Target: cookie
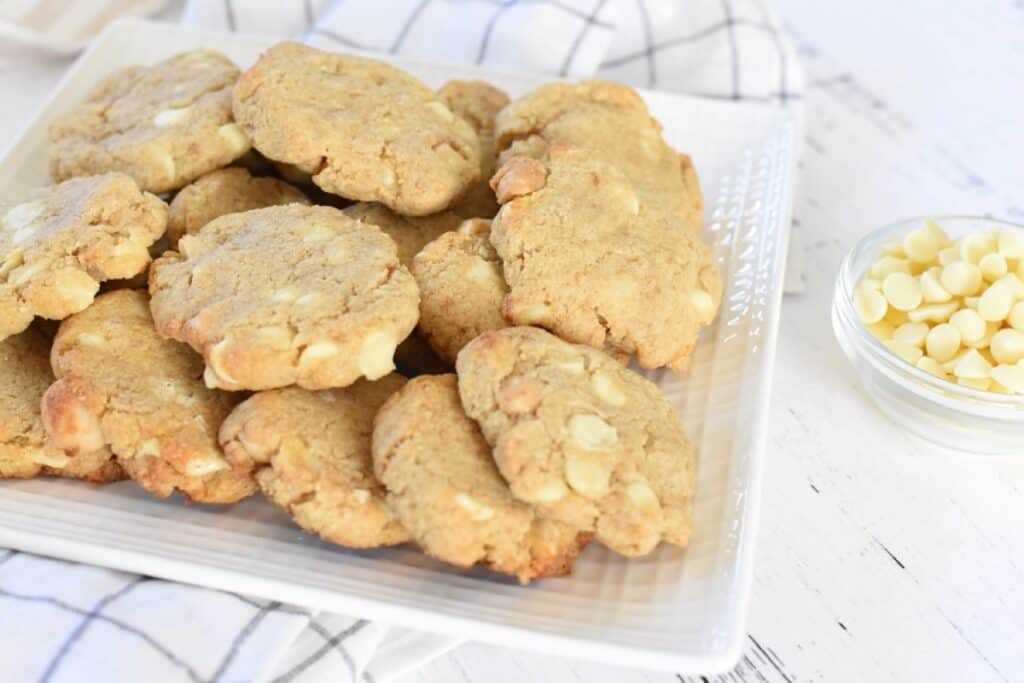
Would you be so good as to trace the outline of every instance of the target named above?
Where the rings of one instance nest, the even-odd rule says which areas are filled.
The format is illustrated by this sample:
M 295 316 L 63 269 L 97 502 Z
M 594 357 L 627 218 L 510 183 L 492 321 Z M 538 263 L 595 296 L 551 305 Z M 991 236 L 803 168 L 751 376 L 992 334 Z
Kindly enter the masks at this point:
M 570 526 L 538 517 L 531 506 L 515 500 L 494 465 L 489 448 L 475 423 L 462 412 L 454 374 L 415 377 L 385 403 L 376 417 L 373 435 L 373 458 L 376 475 L 388 490 L 387 501 L 415 540 L 430 556 L 464 568 L 479 563 L 494 571 L 515 575 L 524 584 L 535 578 L 566 575 L 589 537 Z
M 53 319 L 62 319 L 85 308 L 94 300 L 100 281 L 131 277 L 144 271 L 150 260 L 149 248 L 166 230 L 167 206 L 155 196 L 142 192 L 131 178 L 123 174 L 106 174 L 74 179 L 27 193 L 22 202 L 14 206 L 0 207 L 0 339 L 24 330 L 35 316 Z
M 475 133 L 464 120 L 454 115 L 427 86 L 414 77 L 378 60 L 326 52 L 295 43 L 281 43 L 266 51 L 242 77 L 234 91 L 234 115 L 253 140 L 254 146 L 268 158 L 294 165 L 313 176 L 313 181 L 324 190 L 357 200 L 378 201 L 404 215 L 426 215 L 445 209 L 479 174 L 479 144 Z
M 711 259 L 711 251 L 690 231 L 681 229 L 670 216 L 645 204 L 625 174 L 583 149 L 555 146 L 544 161 L 526 157 L 511 157 L 491 179 L 503 207 L 492 223 L 491 240 L 502 260 L 510 293 L 503 302 L 503 317 L 512 324 L 541 326 L 570 341 L 587 344 L 614 354 L 635 354 L 640 367 L 686 369 L 701 327 L 714 320 L 721 296 L 721 278 Z
M 544 160 L 553 145 L 573 146 L 587 150 L 597 159 L 608 162 L 622 171 L 633 185 L 639 200 L 651 210 L 666 213 L 681 225 L 697 231 L 701 225 L 702 199 L 695 172 L 689 158 L 674 151 L 663 139 L 659 122 L 652 118 L 644 102 L 636 92 L 624 85 L 605 81 L 594 80 L 577 83 L 552 83 L 541 86 L 502 110 L 496 120 L 496 148 L 500 155 L 499 166 L 516 154 Z
M 493 191 L 488 184 L 495 169 L 495 154 L 494 143 L 495 115 L 510 102 L 505 92 L 484 81 L 476 80 L 453 80 L 444 84 L 438 93 L 442 100 L 453 113 L 467 122 L 477 134 L 480 146 L 480 175 L 454 204 L 451 209 L 465 218 L 492 218 L 499 208 Z
M 256 491 L 252 477 L 233 472 L 217 444 L 217 429 L 237 401 L 231 394 L 209 390 L 202 383 L 202 361 L 185 346 L 157 336 L 145 292 L 120 290 L 99 296 L 92 306 L 62 322 L 51 353 L 51 363 L 57 379 L 45 392 L 42 402 L 42 421 L 54 444 L 72 455 L 108 446 L 129 476 L 151 493 L 165 498 L 177 489 L 193 502 L 233 503 Z
M 376 380 L 392 371 L 395 346 L 411 332 L 418 318 L 418 290 L 410 273 L 399 262 L 394 243 L 376 227 L 355 221 L 334 208 L 291 204 L 226 215 L 207 224 L 198 234 L 183 236 L 175 250 L 154 261 L 150 274 L 151 307 L 160 334 L 189 344 L 205 358 L 207 386 L 232 390 L 260 390 L 296 384 L 310 390 L 346 386 L 363 377 Z
M 119 171 L 132 176 L 144 190 L 156 193 L 166 192 L 182 187 L 208 172 L 224 166 L 244 155 L 250 148 L 249 139 L 232 120 L 231 90 L 240 75 L 237 67 L 221 53 L 207 49 L 179 54 L 149 67 L 131 67 L 112 73 L 91 91 L 83 104 L 54 122 L 49 129 L 51 174 L 57 181 L 76 176 Z
M 457 232 L 446 233 L 426 246 L 414 259 L 412 270 L 421 294 L 419 329 L 439 356 L 453 365 L 459 351 L 470 341 L 481 333 L 507 326 L 501 312 L 503 300 L 508 291 L 503 275 L 501 261 L 489 240 L 490 222 L 482 219 L 474 219 L 465 222 Z
M 265 207 L 295 203 L 309 205 L 309 201 L 301 191 L 285 182 L 270 177 L 253 177 L 246 168 L 233 167 L 216 170 L 203 176 L 180 191 L 170 204 L 167 230 L 170 248 L 174 248 L 181 235 L 197 233 L 204 225 L 221 216 Z
M 494 447 L 494 459 L 516 498 L 534 505 L 542 515 L 595 533 L 596 539 L 625 556 L 648 554 L 661 540 L 684 547 L 690 536 L 695 473 L 694 455 L 674 409 L 655 384 L 622 366 L 602 352 L 580 345 L 573 345 L 537 328 L 519 327 L 485 333 L 461 350 L 457 364 L 459 393 L 467 414 L 476 420 L 488 442 Z
M 220 442 L 229 461 L 240 472 L 254 471 L 261 489 L 268 499 L 290 515 L 299 526 L 327 540 L 347 547 L 366 548 L 398 544 L 409 540 L 409 535 L 395 518 L 384 499 L 385 490 L 374 476 L 371 457 L 371 437 L 374 417 L 384 401 L 404 384 L 404 378 L 392 374 L 373 382 L 362 380 L 346 388 L 313 392 L 295 387 L 259 392 L 236 407 L 220 427 Z
M 108 449 L 103 448 L 70 456 L 55 446 L 46 436 L 40 416 L 40 402 L 45 391 L 54 380 L 49 361 L 50 341 L 35 329 L 31 328 L 19 334 L 0 341 L 0 478 L 29 478 L 42 474 L 82 479 L 96 483 L 115 481 L 125 476 Z
M 433 215 L 416 217 L 399 215 L 380 203 L 360 202 L 343 209 L 344 213 L 355 220 L 377 227 L 386 234 L 395 242 L 400 262 L 407 268 L 411 268 L 414 256 L 428 243 L 445 233 L 457 229 L 463 220 L 459 215 L 447 210 Z

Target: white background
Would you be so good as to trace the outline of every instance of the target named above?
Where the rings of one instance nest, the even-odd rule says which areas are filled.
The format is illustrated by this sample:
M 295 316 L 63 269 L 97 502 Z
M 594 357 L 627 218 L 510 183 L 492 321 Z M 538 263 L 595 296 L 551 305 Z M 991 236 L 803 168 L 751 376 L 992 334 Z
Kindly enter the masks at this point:
M 730 681 L 1024 681 L 1024 434 L 1019 458 L 981 458 L 943 452 L 899 432 L 868 401 L 833 339 L 829 319 L 831 289 L 841 257 L 865 231 L 912 215 L 974 212 L 1024 222 L 1024 3 L 1019 0 L 776 0 L 807 71 L 807 139 L 796 211 L 806 289 L 785 300 L 775 382 L 756 575 L 746 654 Z M 676 681 L 677 676 L 618 669 L 469 643 L 404 679 L 408 681 Z M 68 66 L 66 61 L 0 55 L 0 147 L 9 143 Z

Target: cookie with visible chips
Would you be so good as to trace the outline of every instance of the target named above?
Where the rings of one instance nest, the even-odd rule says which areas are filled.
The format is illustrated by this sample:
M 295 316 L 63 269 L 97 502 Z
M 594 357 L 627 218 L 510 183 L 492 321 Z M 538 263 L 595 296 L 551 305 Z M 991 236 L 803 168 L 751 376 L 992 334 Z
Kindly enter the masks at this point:
M 146 191 L 161 193 L 177 189 L 200 177 L 241 157 L 250 149 L 250 140 L 233 121 L 231 93 L 240 73 L 237 67 L 221 53 L 210 50 L 197 50 L 180 54 L 151 66 L 134 66 L 114 72 L 93 89 L 81 105 L 53 122 L 49 129 L 51 175 L 57 180 L 116 171 L 128 174 Z
M 259 392 L 236 407 L 221 426 L 219 438 L 228 459 L 237 471 L 253 472 L 265 496 L 292 517 L 299 526 L 327 540 L 347 547 L 366 548 L 393 545 L 409 540 L 409 535 L 395 517 L 385 500 L 385 490 L 373 473 L 371 454 L 371 436 L 374 417 L 384 401 L 404 384 L 403 377 L 392 374 L 373 382 L 362 380 L 346 388 L 310 391 L 294 387 Z
M 438 559 L 464 568 L 479 563 L 492 570 L 514 575 L 523 583 L 540 577 L 566 575 L 589 537 L 571 526 L 539 517 L 531 506 L 514 499 L 494 465 L 489 447 L 476 424 L 462 411 L 454 374 L 417 377 L 409 382 L 386 402 L 376 417 L 373 435 L 373 462 L 378 479 L 386 486 L 388 503 L 423 551 Z
M 252 494 L 256 488 L 253 477 L 232 471 L 217 443 L 217 430 L 238 400 L 233 394 L 208 389 L 202 382 L 203 361 L 182 344 L 160 337 L 154 328 L 146 293 L 119 289 L 99 296 L 92 306 L 61 323 L 50 357 L 56 381 L 46 390 L 42 400 L 42 422 L 54 445 L 74 455 L 109 447 L 126 473 L 149 492 L 164 498 L 177 490 L 194 502 L 230 504 Z
M 84 309 L 92 302 L 102 281 L 129 278 L 143 272 L 151 260 L 149 249 L 166 230 L 167 207 L 158 197 L 140 190 L 135 182 L 125 174 L 113 173 L 73 179 L 29 192 L 17 205 L 0 207 L 0 339 L 28 328 L 34 316 L 58 320 Z
M 685 547 L 692 533 L 692 508 L 695 483 L 695 457 L 674 408 L 655 384 L 626 368 L 606 354 L 586 346 L 570 344 L 539 328 L 515 327 L 485 333 L 463 348 L 456 364 L 459 392 L 466 413 L 475 420 L 494 451 L 494 461 L 516 498 L 534 505 L 540 514 L 594 533 L 596 539 L 622 555 L 635 556 L 649 553 L 662 541 Z

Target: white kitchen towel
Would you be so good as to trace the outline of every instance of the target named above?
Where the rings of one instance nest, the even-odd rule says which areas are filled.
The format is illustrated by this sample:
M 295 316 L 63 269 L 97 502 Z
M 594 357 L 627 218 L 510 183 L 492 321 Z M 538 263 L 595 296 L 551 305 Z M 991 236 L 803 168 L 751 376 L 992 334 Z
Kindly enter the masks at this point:
M 437 60 L 470 62 L 493 68 L 579 78 L 600 76 L 643 87 L 684 92 L 718 98 L 788 102 L 799 98 L 802 87 L 800 67 L 762 0 L 391 0 L 190 0 L 181 21 L 199 27 L 297 38 L 328 49 L 358 49 Z M 0 642 L 5 644 L 2 668 L 5 680 L 78 681 L 281 681 L 312 682 L 386 681 L 414 669 L 458 644 L 455 639 L 398 629 L 352 617 L 311 612 L 302 608 L 0 549 Z M 16 0 L 23 7 L 61 6 L 51 0 Z

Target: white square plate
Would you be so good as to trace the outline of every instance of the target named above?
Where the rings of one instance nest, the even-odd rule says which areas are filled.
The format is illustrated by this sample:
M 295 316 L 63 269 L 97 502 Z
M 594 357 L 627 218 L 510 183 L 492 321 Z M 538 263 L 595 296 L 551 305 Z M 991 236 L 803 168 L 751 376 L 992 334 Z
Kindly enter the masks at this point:
M 100 487 L 49 479 L 0 483 L 0 544 L 22 550 L 374 619 L 408 627 L 622 665 L 705 673 L 727 670 L 739 659 L 751 584 L 766 419 L 794 182 L 796 123 L 788 112 L 771 107 L 643 92 L 672 146 L 692 154 L 708 199 L 706 237 L 713 245 L 726 285 L 721 316 L 702 338 L 692 370 L 686 375 L 664 372 L 650 373 L 678 408 L 698 454 L 698 484 L 694 515 L 695 532 L 689 548 L 662 547 L 648 557 L 628 561 L 592 543 L 569 578 L 542 580 L 526 588 L 481 570 L 463 571 L 442 565 L 407 547 L 369 552 L 350 551 L 321 542 L 297 529 L 288 518 L 257 496 L 226 509 L 155 499 L 130 482 Z M 178 52 L 203 47 L 219 49 L 247 68 L 270 40 L 202 32 L 131 20 L 114 25 L 77 61 L 40 114 L 0 160 L 0 200 L 17 199 L 25 189 L 48 182 L 46 129 L 51 119 L 81 101 L 93 84 L 116 67 L 157 61 Z M 540 83 L 539 79 L 482 72 L 474 68 L 394 61 L 435 87 L 450 78 L 488 78 L 517 96 Z

